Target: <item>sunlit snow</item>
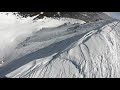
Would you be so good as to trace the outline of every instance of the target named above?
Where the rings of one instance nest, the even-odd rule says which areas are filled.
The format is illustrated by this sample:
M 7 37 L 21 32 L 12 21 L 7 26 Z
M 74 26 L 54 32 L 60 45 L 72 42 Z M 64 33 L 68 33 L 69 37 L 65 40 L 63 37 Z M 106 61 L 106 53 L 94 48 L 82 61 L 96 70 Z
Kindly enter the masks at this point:
M 24 17 L 20 16 L 17 12 L 11 13 L 13 12 L 1 12 L 0 15 L 0 77 L 21 78 L 115 78 L 119 78 L 120 76 L 120 25 L 119 20 L 113 19 L 105 20 L 101 20 L 93 22 L 86 23 L 85 21 L 76 19 L 68 18 L 61 18 L 45 17 L 42 19 L 33 19 L 37 17 L 38 16 L 30 17 Z

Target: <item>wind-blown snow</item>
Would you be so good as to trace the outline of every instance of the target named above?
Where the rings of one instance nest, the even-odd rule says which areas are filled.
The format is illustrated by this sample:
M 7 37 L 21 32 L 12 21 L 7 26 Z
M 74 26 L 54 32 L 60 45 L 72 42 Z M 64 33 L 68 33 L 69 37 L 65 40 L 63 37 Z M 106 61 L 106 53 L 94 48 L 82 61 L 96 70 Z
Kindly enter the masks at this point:
M 5 77 L 18 78 L 115 78 L 119 78 L 120 76 L 120 28 L 120 22 L 113 19 L 107 20 L 103 20 L 92 23 L 85 23 L 84 21 L 80 20 L 65 18 L 49 18 L 45 17 L 45 18 L 34 21 L 32 16 L 24 19 L 20 18 L 18 20 L 14 19 L 18 22 L 16 23 L 12 23 L 6 27 L 5 26 L 1 29 L 0 30 L 1 37 L 0 41 L 1 43 L 0 44 L 2 48 L 0 48 L 1 52 L 1 59 L 3 56 L 6 57 L 0 60 L 2 61 L 3 59 L 4 63 L 0 68 L 0 76 L 2 77 L 7 76 Z

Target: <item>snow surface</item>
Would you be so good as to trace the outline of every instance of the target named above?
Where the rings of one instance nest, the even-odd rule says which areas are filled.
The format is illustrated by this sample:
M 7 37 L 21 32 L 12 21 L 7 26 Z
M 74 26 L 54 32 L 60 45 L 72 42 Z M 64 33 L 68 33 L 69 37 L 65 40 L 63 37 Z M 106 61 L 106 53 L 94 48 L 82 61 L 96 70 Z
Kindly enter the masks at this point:
M 103 20 L 95 22 L 89 23 L 85 23 L 84 21 L 75 19 L 67 18 L 48 18 L 46 17 L 42 19 L 34 20 L 33 21 L 34 17 L 26 17 L 28 18 L 19 17 L 10 13 L 7 16 L 4 12 L 0 17 L 6 17 L 1 19 L 0 26 L 1 24 L 0 31 L 0 38 L 1 36 L 0 43 L 0 62 L 1 60 L 0 65 L 1 65 L 0 70 L 0 76 L 2 77 L 7 76 L 5 77 L 16 78 L 120 78 L 120 60 L 119 62 L 120 56 L 120 24 L 118 20 Z M 6 20 L 2 22 L 2 19 L 4 19 Z M 10 19 L 12 22 L 11 24 L 9 21 Z

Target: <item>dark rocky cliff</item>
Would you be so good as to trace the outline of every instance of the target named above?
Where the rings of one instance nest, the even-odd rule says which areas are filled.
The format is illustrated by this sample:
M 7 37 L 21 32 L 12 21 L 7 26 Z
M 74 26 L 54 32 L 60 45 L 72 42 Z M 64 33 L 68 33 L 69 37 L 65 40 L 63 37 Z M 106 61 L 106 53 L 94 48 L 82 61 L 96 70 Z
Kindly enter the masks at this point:
M 92 22 L 100 20 L 109 19 L 111 19 L 111 17 L 110 17 L 104 13 L 102 12 L 45 12 L 41 14 L 41 12 L 19 12 L 19 14 L 25 17 L 27 16 L 31 16 L 40 15 L 36 18 L 43 18 L 44 16 L 49 17 L 63 17 L 70 18 L 79 19 L 83 20 L 87 22 Z

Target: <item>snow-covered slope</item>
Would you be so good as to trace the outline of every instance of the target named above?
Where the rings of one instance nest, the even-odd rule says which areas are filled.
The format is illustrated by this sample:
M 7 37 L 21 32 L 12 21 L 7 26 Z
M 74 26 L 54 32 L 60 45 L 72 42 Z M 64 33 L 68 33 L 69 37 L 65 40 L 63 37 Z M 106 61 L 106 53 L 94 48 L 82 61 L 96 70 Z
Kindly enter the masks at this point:
M 28 18 L 23 20 L 19 19 L 16 19 L 18 23 L 14 23 L 14 26 L 11 25 L 7 27 L 6 26 L 1 29 L 0 30 L 0 34 L 2 35 L 0 41 L 1 49 L 1 59 L 0 76 L 2 77 L 7 76 L 5 77 L 16 78 L 111 78 L 120 77 L 120 64 L 119 60 L 120 56 L 120 29 L 120 25 L 119 21 L 114 20 L 101 20 L 96 22 L 88 23 L 83 22 L 85 21 L 75 19 L 67 18 L 62 18 L 58 19 L 49 18 L 39 19 L 35 21 L 33 21 L 30 17 Z M 7 28 L 7 30 L 5 29 L 3 28 Z M 9 31 L 9 34 L 5 34 L 8 33 Z

